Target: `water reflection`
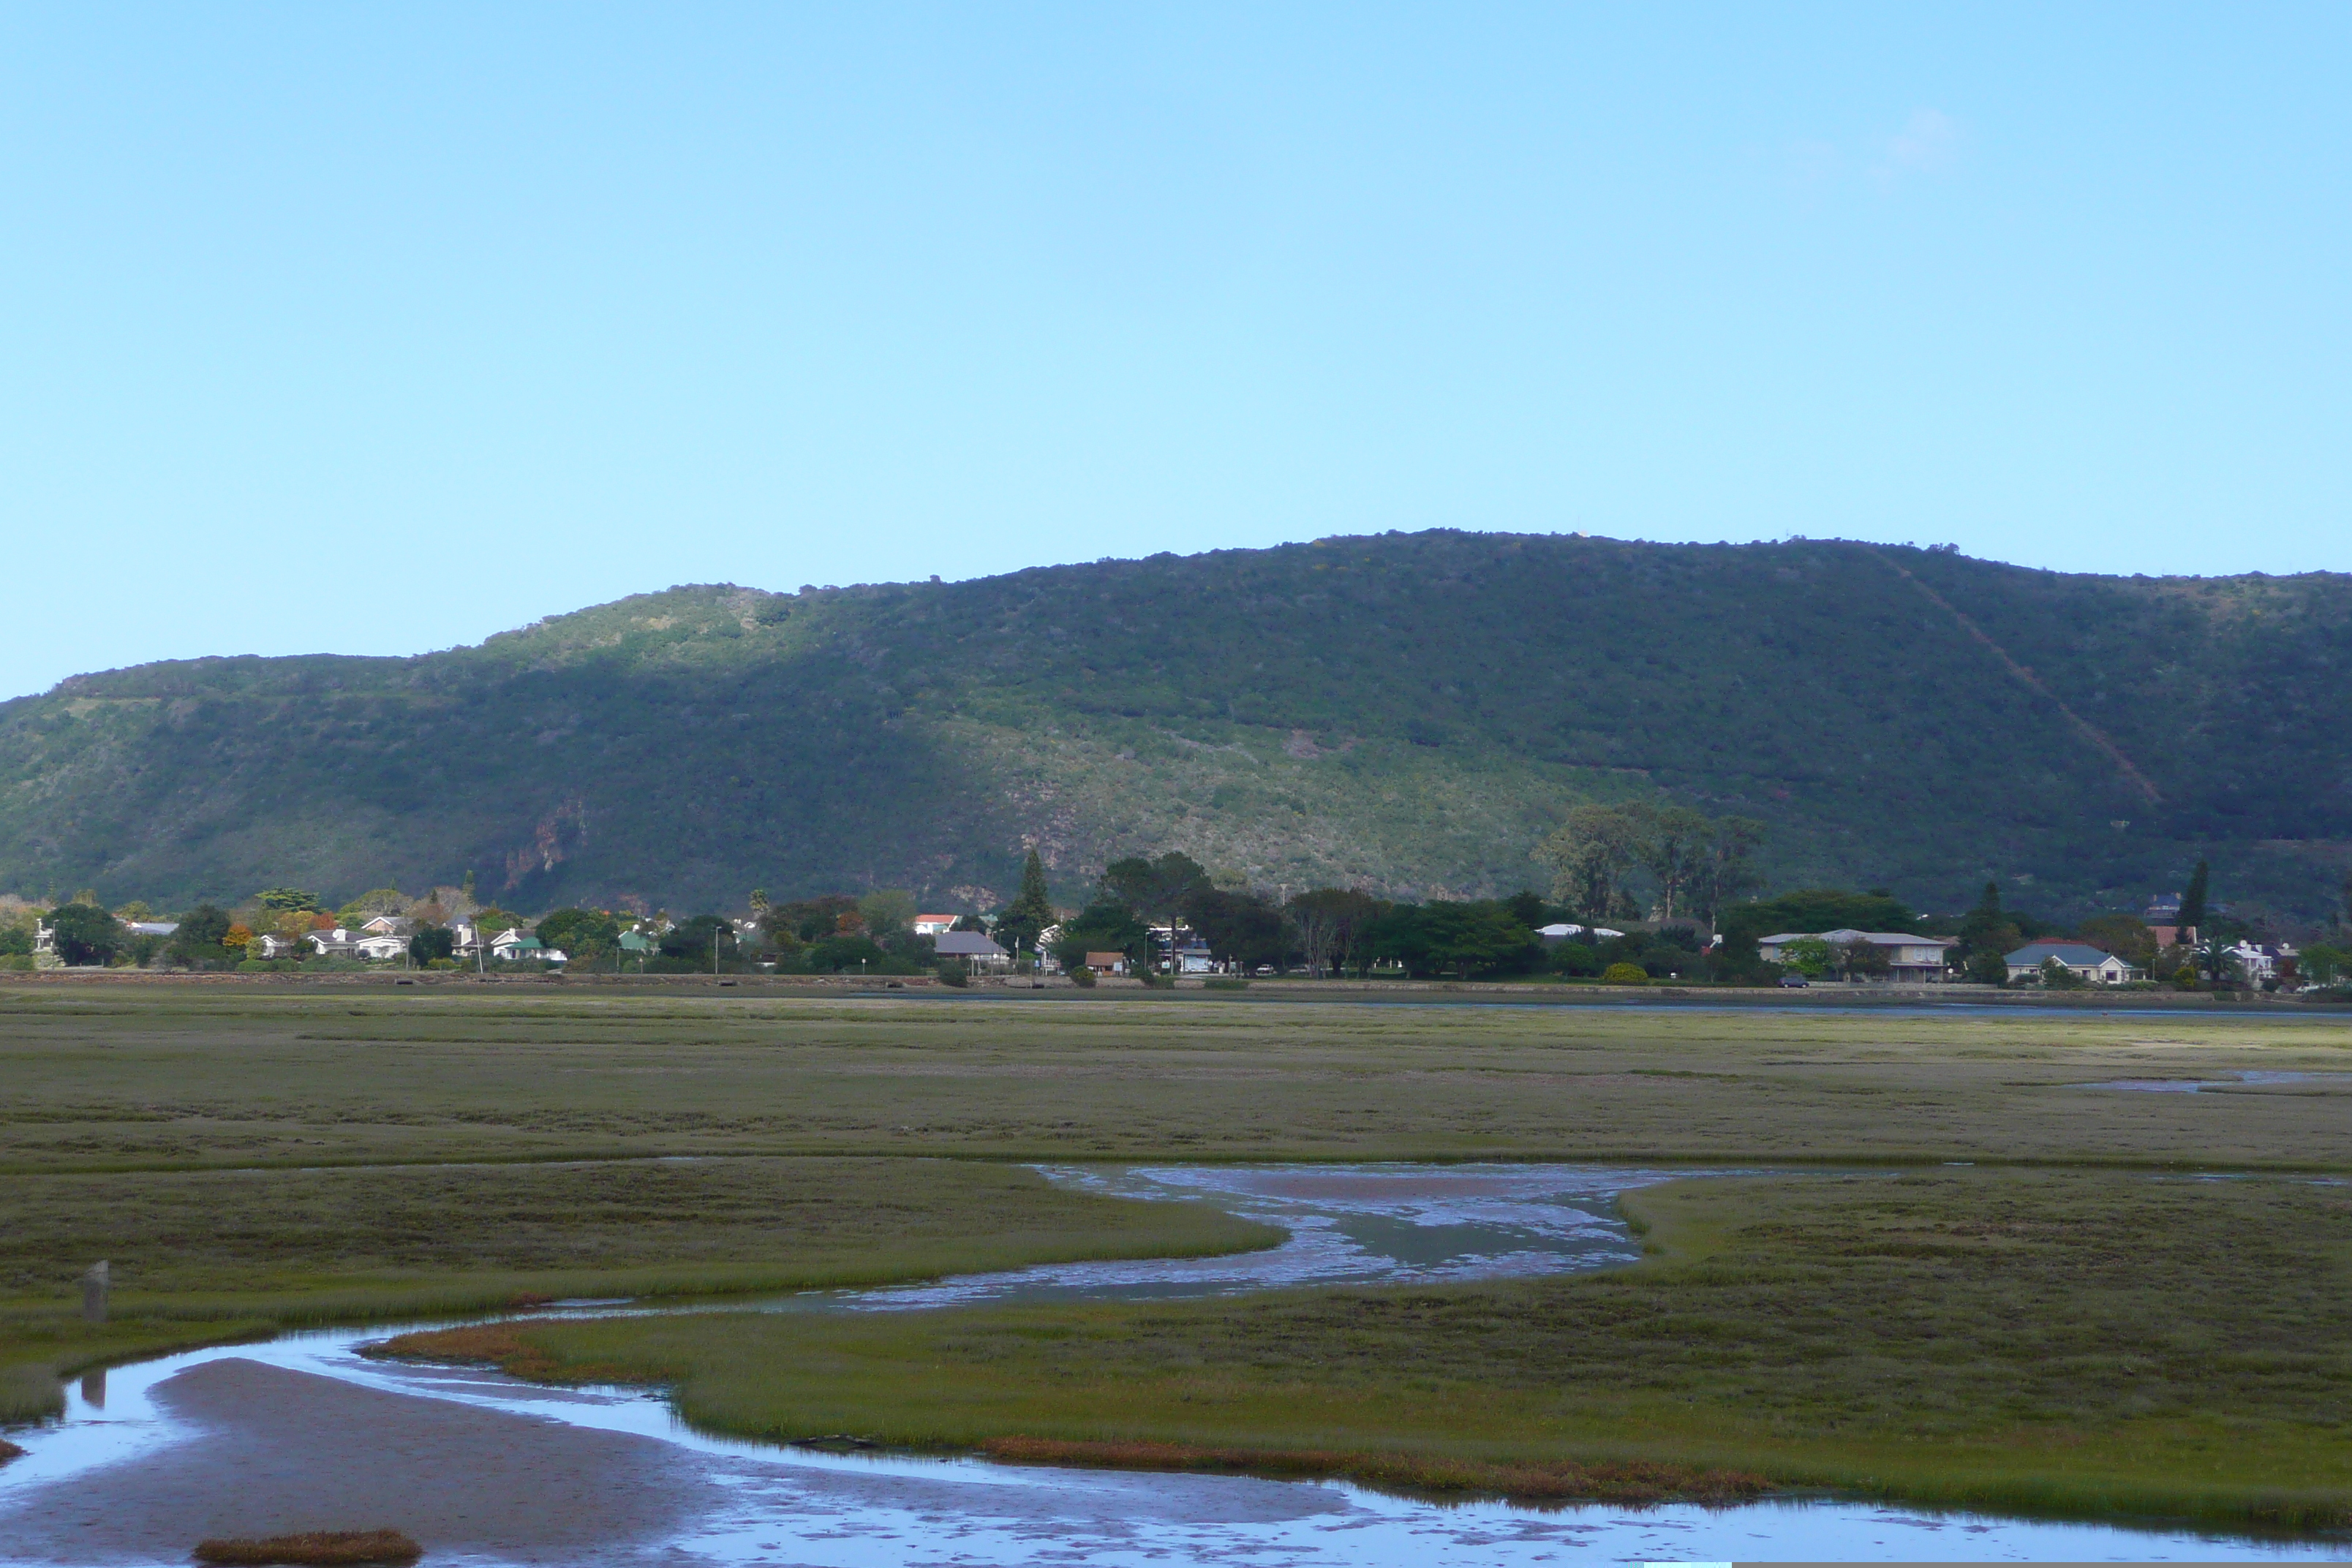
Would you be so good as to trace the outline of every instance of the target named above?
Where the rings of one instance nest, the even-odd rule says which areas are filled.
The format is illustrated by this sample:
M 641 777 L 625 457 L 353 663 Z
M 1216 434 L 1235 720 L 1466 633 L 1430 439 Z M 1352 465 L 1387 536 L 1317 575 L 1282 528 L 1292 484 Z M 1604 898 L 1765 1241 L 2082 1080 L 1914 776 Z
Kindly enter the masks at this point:
M 1104 1194 L 1143 1200 L 1208 1203 L 1289 1233 L 1282 1246 L 1261 1252 L 1201 1259 L 1153 1259 L 1043 1266 L 913 1286 L 790 1299 L 766 1304 L 776 1309 L 902 1310 L 998 1301 L 1169 1299 L 1320 1285 L 1415 1283 L 1538 1276 L 1633 1262 L 1640 1254 L 1613 1203 L 1622 1193 L 1697 1173 L 1547 1164 L 1441 1165 L 1397 1163 L 1360 1165 L 1044 1167 L 1049 1179 Z
M 2176 1528 L 2150 1531 L 1927 1512 L 1852 1502 L 1773 1502 L 1732 1510 L 1585 1508 L 1538 1511 L 1489 1502 L 1447 1508 L 1333 1483 L 1071 1470 L 898 1454 L 845 1455 L 709 1436 L 683 1426 L 660 1394 L 636 1389 L 532 1387 L 478 1369 L 382 1364 L 357 1353 L 397 1327 L 289 1335 L 269 1342 L 195 1352 L 115 1370 L 83 1378 L 63 1421 L 20 1436 L 28 1456 L 0 1469 L 0 1562 L 84 1562 L 91 1555 L 16 1555 L 39 1522 L 58 1521 L 95 1479 L 111 1474 L 145 1485 L 164 1462 L 272 1430 L 269 1401 L 196 1425 L 174 1414 L 172 1379 L 206 1363 L 235 1358 L 346 1386 L 512 1418 L 501 1445 L 563 1474 L 583 1434 L 621 1434 L 656 1444 L 702 1492 L 719 1500 L 658 1538 L 614 1545 L 593 1561 L 620 1564 L 782 1563 L 857 1568 L 902 1563 L 1149 1564 L 1511 1565 L 1578 1560 L 2328 1559 L 2352 1555 L 2338 1541 L 2257 1542 Z M 1244 1258 L 1064 1265 L 883 1290 L 802 1294 L 750 1310 L 900 1310 L 1005 1300 L 1204 1296 L 1283 1287 L 1491 1278 L 1595 1268 L 1632 1259 L 1639 1250 L 1613 1205 L 1614 1194 L 1689 1173 L 1553 1165 L 1197 1166 L 1053 1167 L 1053 1180 L 1154 1201 L 1210 1203 L 1283 1226 L 1287 1242 Z M 435 1560 L 494 1564 L 557 1561 L 526 1537 L 492 1535 L 432 1547 Z M 115 1550 L 119 1562 L 184 1561 L 187 1542 L 174 1535 L 169 1551 Z M 565 1302 L 582 1316 L 646 1310 L 619 1302 Z
M 2124 1079 L 2065 1085 L 2074 1089 L 2131 1091 L 2195 1093 L 2210 1089 L 2233 1089 L 2247 1086 L 2310 1083 L 2352 1083 L 2352 1073 L 2276 1070 L 2240 1070 L 2219 1079 Z

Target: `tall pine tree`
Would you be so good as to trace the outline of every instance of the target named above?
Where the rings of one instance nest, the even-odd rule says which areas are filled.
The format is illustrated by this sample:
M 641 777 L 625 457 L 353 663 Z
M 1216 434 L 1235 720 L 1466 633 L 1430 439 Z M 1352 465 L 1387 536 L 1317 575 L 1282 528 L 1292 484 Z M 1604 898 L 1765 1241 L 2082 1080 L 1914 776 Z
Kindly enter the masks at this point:
M 994 930 L 997 942 L 1010 951 L 1034 947 L 1040 932 L 1055 922 L 1057 918 L 1047 889 L 1045 869 L 1039 853 L 1033 847 L 1028 853 L 1018 894 L 998 918 Z
M 2182 898 L 2178 919 L 2184 931 L 2200 927 L 2206 922 L 2209 878 L 2209 864 L 2201 858 L 2196 865 Z
M 1969 979 L 1989 984 L 2004 984 L 2007 976 L 2006 954 L 2021 941 L 2018 927 L 2003 913 L 1997 882 L 1989 880 L 1978 904 L 1964 919 L 1960 929 L 1961 945 L 1959 958 Z

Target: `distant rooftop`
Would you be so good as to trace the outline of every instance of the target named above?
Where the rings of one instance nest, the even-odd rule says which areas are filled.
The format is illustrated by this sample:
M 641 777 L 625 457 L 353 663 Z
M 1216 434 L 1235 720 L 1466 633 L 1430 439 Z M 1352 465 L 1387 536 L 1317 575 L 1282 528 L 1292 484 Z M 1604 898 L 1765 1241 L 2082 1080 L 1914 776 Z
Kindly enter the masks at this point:
M 942 956 L 982 957 L 988 958 L 1005 956 L 1005 950 L 985 933 L 948 931 L 941 933 L 935 939 L 937 953 Z
M 2005 961 L 2012 966 L 2037 966 L 2053 957 L 2067 966 L 2095 966 L 2108 961 L 2113 955 L 2090 944 L 2075 942 L 2036 942 L 2008 953 Z
M 1879 946 L 1931 945 L 1947 948 L 1957 945 L 1956 939 L 1895 932 L 1863 931 L 1849 927 L 1818 932 L 1781 932 L 1757 938 L 1759 945 L 1782 944 L 1807 937 L 1815 937 L 1834 947 L 1860 940 Z

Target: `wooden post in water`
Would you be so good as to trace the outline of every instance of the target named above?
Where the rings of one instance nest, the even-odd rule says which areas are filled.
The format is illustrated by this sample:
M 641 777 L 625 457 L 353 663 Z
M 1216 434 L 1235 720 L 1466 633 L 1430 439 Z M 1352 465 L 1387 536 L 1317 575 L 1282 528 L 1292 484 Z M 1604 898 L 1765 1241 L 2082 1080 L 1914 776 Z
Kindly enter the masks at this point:
M 101 1260 L 89 1268 L 81 1277 L 83 1320 L 93 1324 L 101 1324 L 106 1321 L 110 1268 L 108 1261 Z

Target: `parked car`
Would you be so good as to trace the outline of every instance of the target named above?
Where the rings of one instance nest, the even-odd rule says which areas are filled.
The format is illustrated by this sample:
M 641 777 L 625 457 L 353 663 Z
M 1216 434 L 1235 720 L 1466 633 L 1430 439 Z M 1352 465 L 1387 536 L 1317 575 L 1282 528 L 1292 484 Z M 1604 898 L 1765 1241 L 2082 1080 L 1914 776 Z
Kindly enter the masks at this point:
M 1806 988 L 1811 983 L 1806 976 L 1797 973 L 1788 973 L 1780 976 L 1778 983 L 1780 986 L 1787 988 Z

